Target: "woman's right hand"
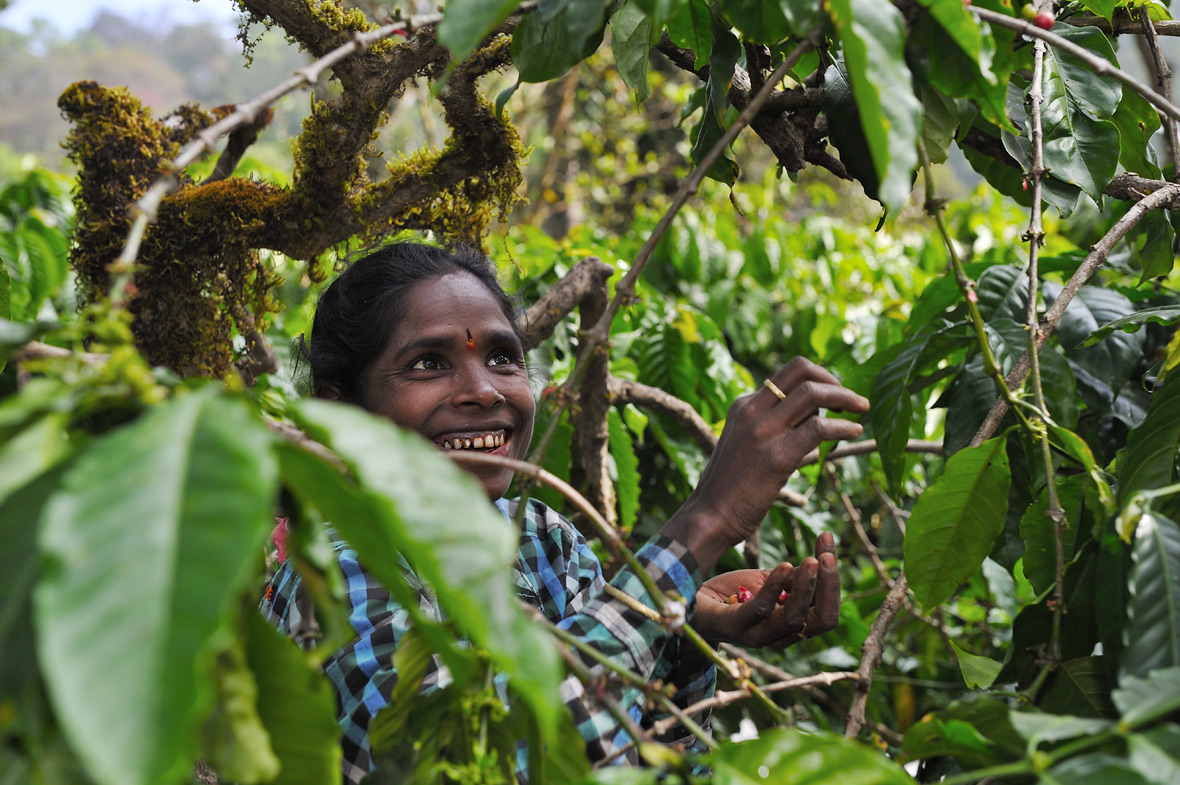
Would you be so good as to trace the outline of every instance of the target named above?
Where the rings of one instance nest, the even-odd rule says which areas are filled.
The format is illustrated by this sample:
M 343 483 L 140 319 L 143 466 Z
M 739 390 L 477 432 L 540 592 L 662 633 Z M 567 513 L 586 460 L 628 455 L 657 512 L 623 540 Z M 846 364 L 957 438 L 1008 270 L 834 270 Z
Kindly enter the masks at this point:
M 708 573 L 724 552 L 754 534 L 787 480 L 800 466 L 805 456 L 825 441 L 854 439 L 864 431 L 860 423 L 822 416 L 820 410 L 862 413 L 868 411 L 869 401 L 845 387 L 830 373 L 804 358 L 796 357 L 769 379 L 785 395 L 781 400 L 768 386 L 740 398 L 731 405 L 724 430 L 693 494 L 664 530 L 693 550 L 703 572 Z

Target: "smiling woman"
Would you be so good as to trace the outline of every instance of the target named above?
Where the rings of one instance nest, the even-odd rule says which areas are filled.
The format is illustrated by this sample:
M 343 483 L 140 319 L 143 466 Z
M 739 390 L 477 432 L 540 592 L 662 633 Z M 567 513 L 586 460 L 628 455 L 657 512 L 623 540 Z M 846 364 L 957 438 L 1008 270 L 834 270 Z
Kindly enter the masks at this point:
M 351 265 L 322 296 L 313 325 L 310 354 L 313 389 L 318 397 L 354 404 L 423 436 L 444 450 L 477 451 L 519 459 L 529 450 L 535 409 L 513 302 L 500 286 L 490 261 L 469 248 L 443 249 L 413 242 L 384 246 Z M 737 570 L 702 582 L 724 552 L 754 532 L 789 475 L 821 440 L 859 436 L 859 424 L 821 416 L 820 409 L 864 412 L 868 403 L 814 364 L 796 360 L 774 374 L 770 385 L 735 402 L 716 450 L 693 494 L 652 540 L 636 552 L 638 563 L 659 591 L 685 598 L 693 626 L 709 641 L 782 648 L 834 628 L 839 614 L 839 580 L 831 534 L 820 535 L 815 556 L 768 570 Z M 663 625 L 639 575 L 624 569 L 610 581 L 615 590 L 607 591 L 600 565 L 583 536 L 565 518 L 532 499 L 524 512 L 514 576 L 518 598 L 584 644 L 650 683 L 659 680 L 676 688 L 673 700 L 682 710 L 714 692 L 715 669 Z M 323 669 L 337 692 L 345 782 L 357 783 L 371 771 L 370 719 L 388 703 L 398 678 L 393 656 L 409 628 L 409 614 L 364 567 L 348 544 L 336 538 L 337 559 L 348 585 L 354 638 L 330 656 Z M 580 681 L 570 675 L 560 691 L 592 761 L 639 762 L 628 731 L 600 700 L 588 698 Z M 262 610 L 274 624 L 289 633 L 301 628 L 300 577 L 285 563 L 267 588 Z M 512 479 L 511 469 L 483 464 L 469 467 L 499 511 L 513 516 L 520 503 L 502 498 Z M 637 687 L 622 687 L 615 700 L 636 726 L 656 721 Z M 421 682 L 420 692 L 436 691 L 451 681 L 445 667 L 435 656 Z M 674 726 L 663 740 L 701 750 L 702 739 Z M 436 599 L 422 587 L 418 609 L 432 619 L 442 619 Z M 521 742 L 515 764 L 518 779 L 528 781 L 528 750 Z M 690 717 L 698 729 L 710 727 L 707 709 Z M 502 699 L 508 692 L 504 677 L 495 680 Z M 729 602 L 744 589 L 747 602 Z M 421 586 L 403 561 L 411 585 Z M 586 666 L 595 666 L 594 658 L 581 651 Z

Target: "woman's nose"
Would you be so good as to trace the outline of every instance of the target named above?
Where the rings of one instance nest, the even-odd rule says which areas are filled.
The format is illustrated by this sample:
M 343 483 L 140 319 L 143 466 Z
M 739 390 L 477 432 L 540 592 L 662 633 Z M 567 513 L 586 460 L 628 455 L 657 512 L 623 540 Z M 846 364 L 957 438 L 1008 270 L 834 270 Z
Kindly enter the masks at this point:
M 456 405 L 474 405 L 483 408 L 492 408 L 505 402 L 505 397 L 496 384 L 496 380 L 491 371 L 482 366 L 461 374 L 453 399 Z

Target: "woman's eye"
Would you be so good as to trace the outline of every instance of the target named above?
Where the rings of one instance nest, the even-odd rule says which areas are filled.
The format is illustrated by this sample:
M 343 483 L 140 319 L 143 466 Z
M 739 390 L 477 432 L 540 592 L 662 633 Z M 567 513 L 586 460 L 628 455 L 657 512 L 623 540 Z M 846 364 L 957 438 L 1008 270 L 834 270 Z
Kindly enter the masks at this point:
M 411 370 L 438 370 L 441 366 L 437 359 L 429 356 L 425 356 L 417 359 L 411 366 Z
M 497 351 L 491 355 L 487 363 L 492 366 L 498 366 L 511 365 L 515 363 L 514 357 L 509 353 L 505 351 Z

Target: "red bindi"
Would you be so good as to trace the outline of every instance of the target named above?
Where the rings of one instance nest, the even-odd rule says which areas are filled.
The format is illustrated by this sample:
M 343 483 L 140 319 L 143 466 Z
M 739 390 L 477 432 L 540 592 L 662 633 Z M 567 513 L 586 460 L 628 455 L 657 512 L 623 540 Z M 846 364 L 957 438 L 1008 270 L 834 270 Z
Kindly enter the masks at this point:
M 476 345 L 470 329 L 466 329 L 466 351 L 476 351 Z

